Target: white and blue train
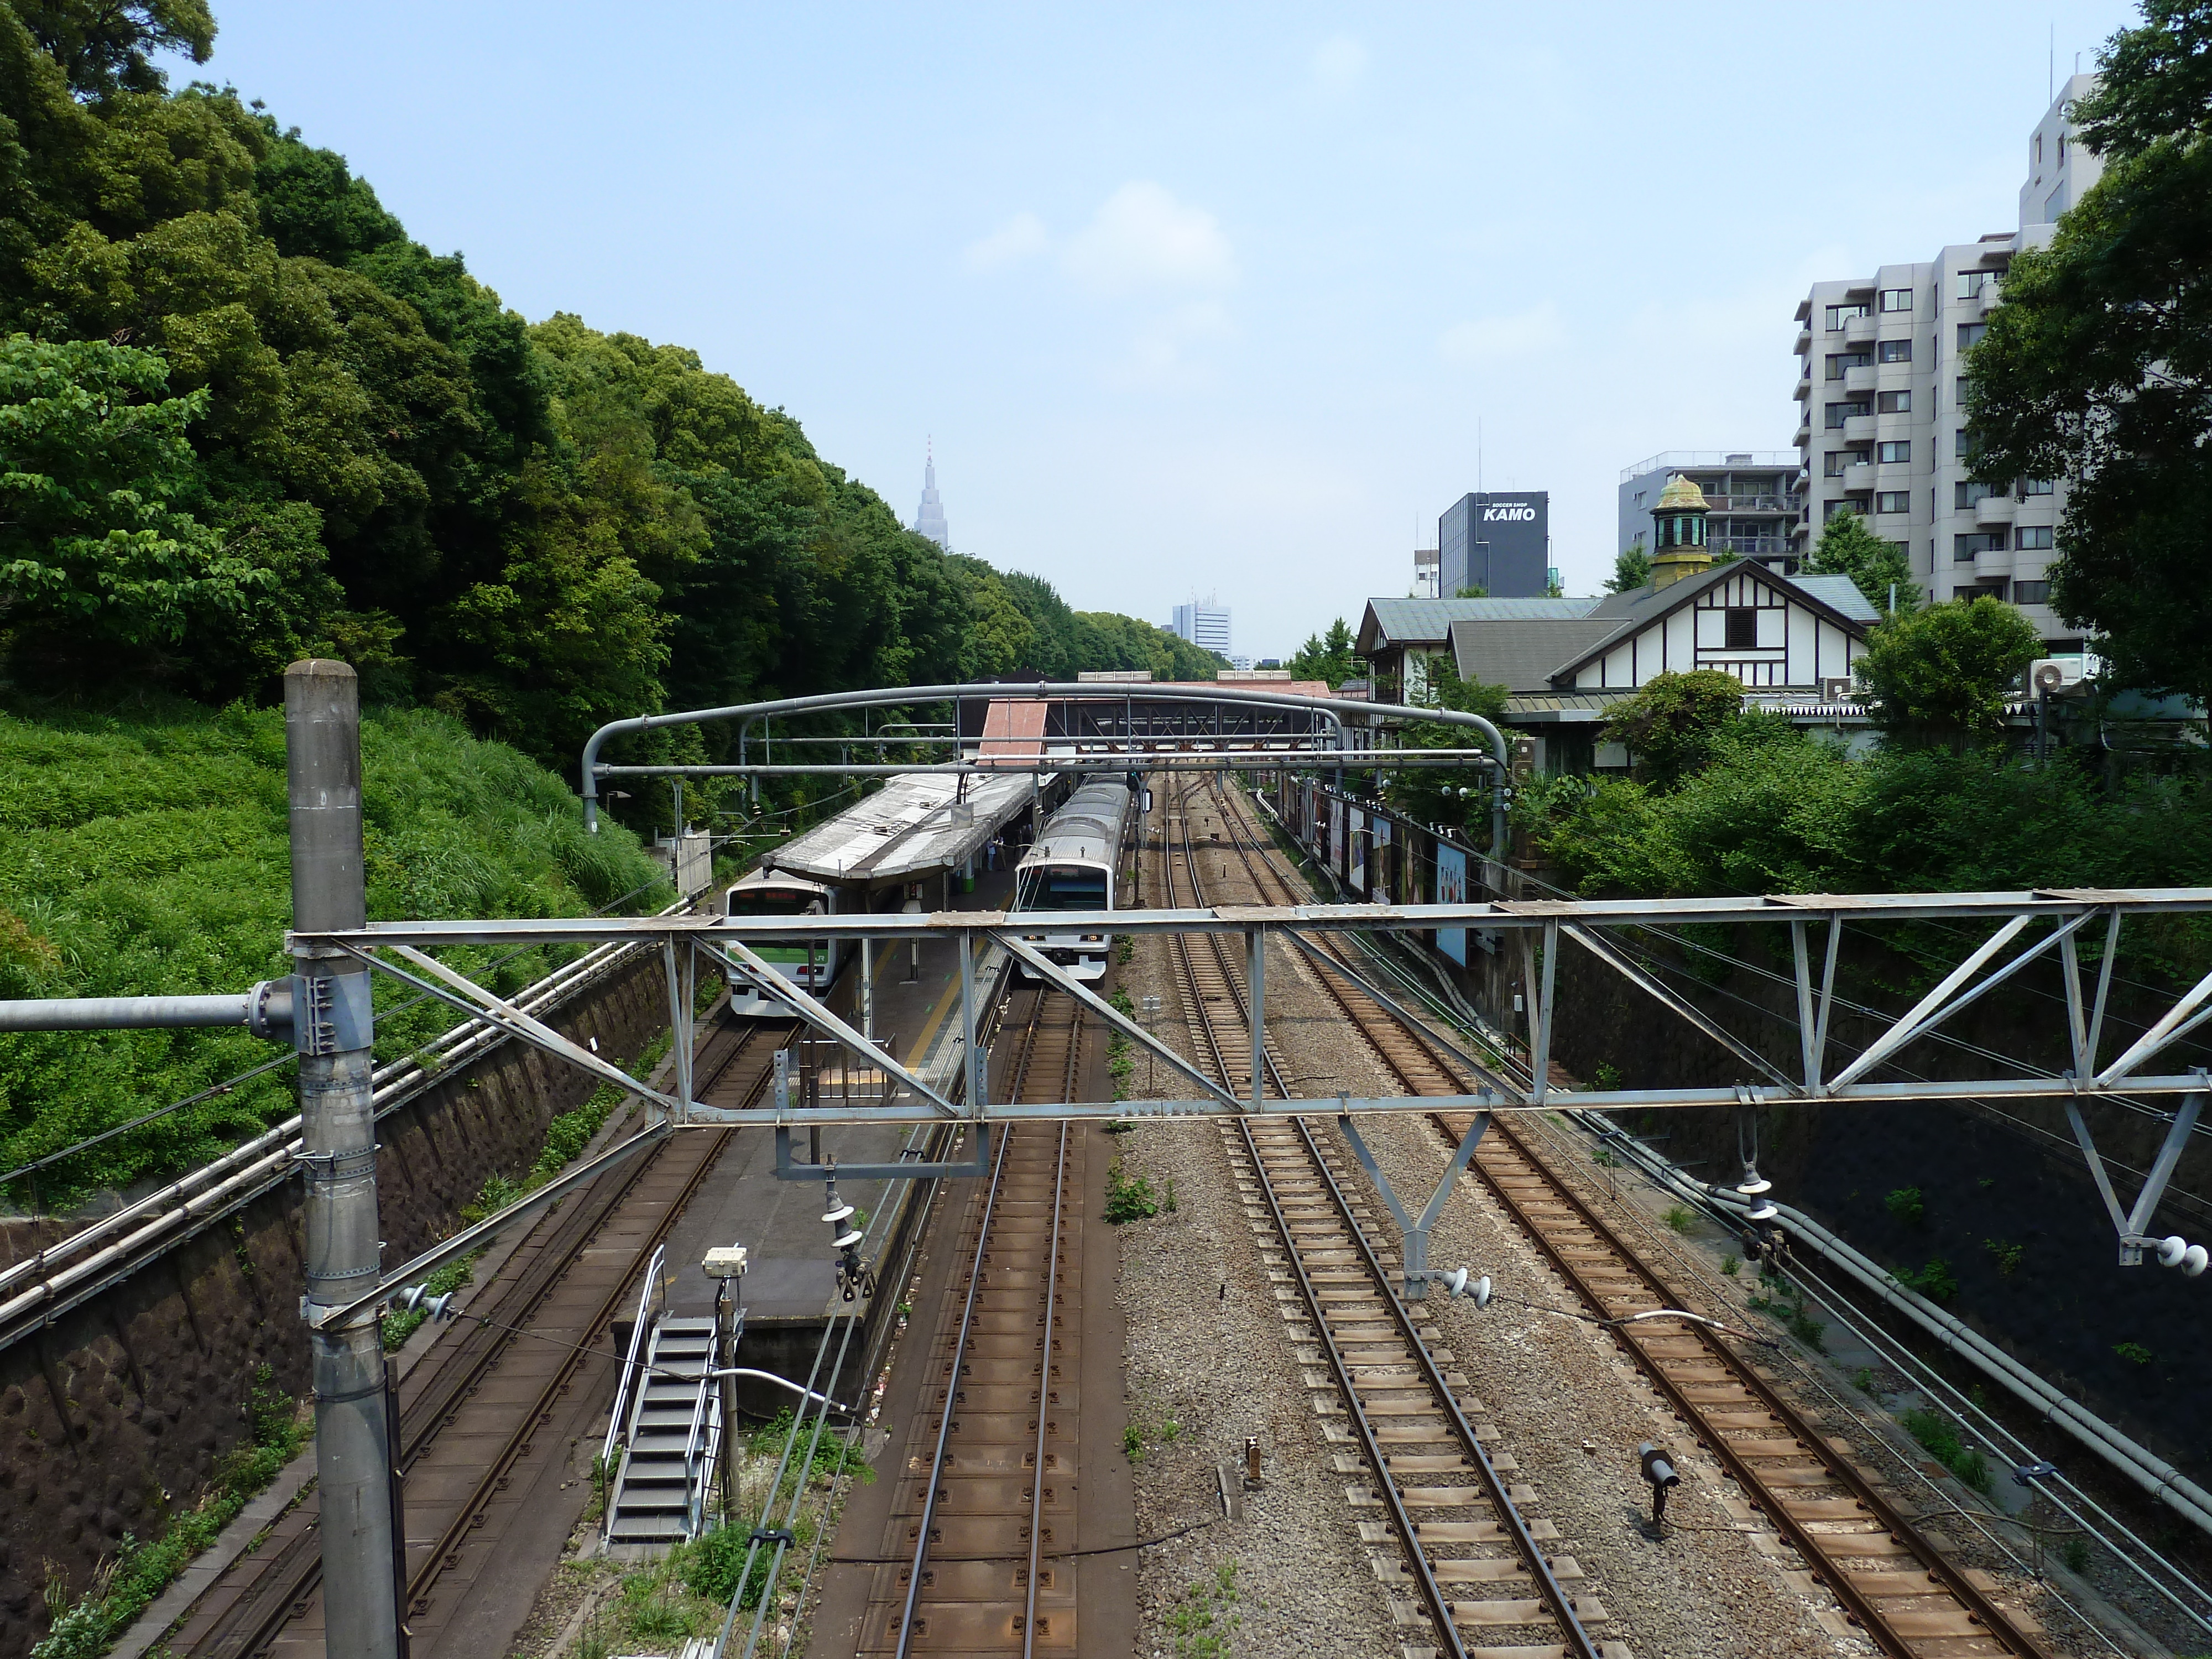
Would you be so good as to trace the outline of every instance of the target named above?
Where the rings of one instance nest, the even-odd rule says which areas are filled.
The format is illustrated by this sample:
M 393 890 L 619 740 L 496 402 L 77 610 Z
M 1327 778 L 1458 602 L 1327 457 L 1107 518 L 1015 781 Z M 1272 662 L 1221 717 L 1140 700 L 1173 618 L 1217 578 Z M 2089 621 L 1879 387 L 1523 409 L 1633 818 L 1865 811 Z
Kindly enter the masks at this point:
M 1091 781 L 1078 787 L 1050 817 L 1018 867 L 1013 912 L 1036 920 L 1025 926 L 1018 936 L 1077 980 L 1095 981 L 1104 975 L 1114 945 L 1111 933 L 1053 929 L 1042 920 L 1053 912 L 1103 912 L 1115 907 L 1117 864 L 1133 795 L 1130 784 L 1117 779 Z M 1045 931 L 1030 932 L 1028 927 L 1042 925 Z

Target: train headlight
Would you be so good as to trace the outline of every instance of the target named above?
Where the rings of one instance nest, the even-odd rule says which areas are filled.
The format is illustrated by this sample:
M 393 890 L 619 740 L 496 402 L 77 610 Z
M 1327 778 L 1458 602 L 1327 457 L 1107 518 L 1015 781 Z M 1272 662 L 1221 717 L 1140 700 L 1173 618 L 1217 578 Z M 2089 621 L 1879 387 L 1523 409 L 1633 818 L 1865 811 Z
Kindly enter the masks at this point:
M 1094 933 L 1079 936 L 1082 942 L 1088 943 L 1099 943 L 1103 942 L 1105 935 Z

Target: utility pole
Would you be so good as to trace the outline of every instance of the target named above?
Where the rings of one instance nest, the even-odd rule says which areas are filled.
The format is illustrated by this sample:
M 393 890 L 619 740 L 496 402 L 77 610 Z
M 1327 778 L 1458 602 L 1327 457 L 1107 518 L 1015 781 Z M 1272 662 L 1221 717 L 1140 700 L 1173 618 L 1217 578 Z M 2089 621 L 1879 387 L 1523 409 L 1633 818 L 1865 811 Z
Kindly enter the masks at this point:
M 372 1288 L 380 1270 L 372 1075 L 373 1016 L 367 966 L 337 951 L 295 949 L 295 1031 L 301 1115 L 306 1288 L 301 1311 L 310 1328 L 327 1654 L 331 1659 L 401 1659 L 407 1649 L 400 1615 L 404 1588 L 380 1321 L 374 1309 L 340 1328 L 322 1327 L 320 1317 Z M 295 931 L 356 929 L 365 923 L 358 683 L 354 669 L 343 663 L 317 659 L 295 663 L 285 672 L 285 702 Z

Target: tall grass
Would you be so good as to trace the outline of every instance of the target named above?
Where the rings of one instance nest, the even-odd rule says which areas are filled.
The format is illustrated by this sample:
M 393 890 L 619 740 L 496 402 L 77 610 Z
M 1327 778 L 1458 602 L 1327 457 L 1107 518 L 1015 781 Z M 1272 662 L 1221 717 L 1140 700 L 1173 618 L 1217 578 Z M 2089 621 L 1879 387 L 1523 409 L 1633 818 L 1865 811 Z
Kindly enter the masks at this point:
M 106 713 L 27 705 L 0 715 L 0 998 L 230 992 L 288 971 L 281 946 L 291 908 L 282 711 L 167 702 Z M 424 709 L 373 714 L 363 720 L 363 811 L 368 914 L 374 919 L 475 915 L 578 915 L 645 886 L 628 909 L 665 902 L 653 865 L 632 834 L 610 823 L 595 837 L 584 834 L 574 795 L 561 779 L 512 748 L 473 738 L 458 720 Z M 15 1168 L 152 1109 L 207 1089 L 281 1052 L 239 1030 L 0 1036 L 0 1172 Z M 9 1186 L 9 1200 L 53 1209 L 96 1191 L 191 1168 L 289 1115 L 295 1107 L 289 1068 L 280 1068 Z M 394 1012 L 413 994 L 379 976 L 380 1061 L 411 1053 L 458 1018 L 434 1002 Z M 510 991 L 549 970 L 557 958 L 537 949 L 492 970 L 490 951 L 455 949 L 447 958 Z

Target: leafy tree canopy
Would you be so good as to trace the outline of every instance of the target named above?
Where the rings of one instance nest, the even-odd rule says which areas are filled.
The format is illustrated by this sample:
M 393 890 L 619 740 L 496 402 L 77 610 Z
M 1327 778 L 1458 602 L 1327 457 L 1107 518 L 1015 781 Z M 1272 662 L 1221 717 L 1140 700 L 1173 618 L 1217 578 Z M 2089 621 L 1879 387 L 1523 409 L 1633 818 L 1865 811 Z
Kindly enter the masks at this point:
M 1310 636 L 1293 655 L 1288 665 L 1294 679 L 1322 682 L 1334 690 L 1364 671 L 1364 663 L 1354 653 L 1355 636 L 1342 617 L 1334 619 L 1323 634 Z
M 1894 586 L 1896 609 L 1901 613 L 1918 605 L 1922 591 L 1912 580 L 1909 558 L 1902 548 L 1876 536 L 1856 513 L 1838 513 L 1827 522 L 1804 568 L 1808 574 L 1847 575 L 1877 612 L 1887 614 Z
M 1661 787 L 1670 787 L 1709 759 L 1717 735 L 1737 720 L 1742 711 L 1743 685 L 1735 677 L 1714 669 L 1658 674 L 1619 705 L 1601 733 L 1603 740 L 1628 745 L 1638 775 Z
M 164 52 L 205 61 L 216 33 L 204 0 L 12 0 L 0 17 L 0 483 L 11 522 L 0 532 L 0 685 L 28 691 L 155 684 L 204 698 L 270 698 L 284 661 L 312 651 L 353 661 L 374 699 L 437 707 L 565 769 L 588 731 L 616 714 L 982 674 L 1141 667 L 1161 678 L 1210 678 L 1216 659 L 1133 617 L 1073 611 L 1045 582 L 951 556 L 904 527 L 880 496 L 817 454 L 799 424 L 678 346 L 595 331 L 571 314 L 527 324 L 453 256 L 422 246 L 344 161 L 225 89 L 167 89 L 154 63 Z M 720 759 L 717 731 L 632 739 L 635 750 L 704 744 L 691 759 Z
M 2146 0 L 2143 26 L 2115 35 L 2100 56 L 2100 89 L 2080 106 L 2085 140 L 2104 154 L 2104 177 L 2063 216 L 2050 246 L 2014 258 L 1986 337 L 1972 353 L 1967 405 L 1972 467 L 1981 478 L 2067 478 L 2071 485 L 2052 570 L 2052 603 L 2071 624 L 2096 629 L 2121 679 L 2212 699 L 2212 589 L 2203 581 L 2203 549 L 2212 543 L 2212 286 L 2204 276 L 2212 268 L 2212 3 L 2205 0 Z
M 1624 550 L 1617 556 L 1613 573 L 1605 584 L 1607 593 L 1620 593 L 1636 591 L 1650 585 L 1652 580 L 1652 569 L 1650 557 L 1642 543 L 1638 542 Z
M 1869 716 L 1877 728 L 1908 741 L 1963 745 L 1994 736 L 2002 726 L 2007 701 L 2016 693 L 2023 672 L 2042 647 L 2039 634 L 2017 609 L 1986 595 L 1940 604 L 1884 622 L 1874 630 L 1856 670 L 1868 697 Z
M 1490 810 L 1486 787 L 1491 774 L 1480 765 L 1411 769 L 1392 775 L 1385 793 L 1392 803 L 1423 822 L 1478 830 Z M 1428 656 L 1422 702 L 1427 706 L 1478 714 L 1496 722 L 1502 718 L 1510 694 L 1508 687 L 1461 678 L 1449 653 Z M 1402 728 L 1400 741 L 1404 748 L 1418 750 L 1486 748 L 1479 731 L 1461 726 L 1423 722 Z

